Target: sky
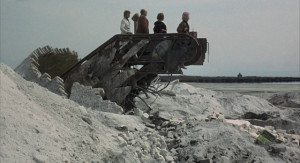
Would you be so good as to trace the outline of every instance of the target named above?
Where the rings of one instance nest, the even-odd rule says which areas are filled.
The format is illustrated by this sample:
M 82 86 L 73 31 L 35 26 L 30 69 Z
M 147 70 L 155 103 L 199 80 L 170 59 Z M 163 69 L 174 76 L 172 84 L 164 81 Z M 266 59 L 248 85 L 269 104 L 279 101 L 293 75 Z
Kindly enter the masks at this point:
M 120 33 L 120 24 L 124 10 L 130 10 L 132 14 L 138 12 L 143 8 L 147 9 L 151 32 L 157 15 L 162 11 L 165 15 L 165 22 L 169 33 L 175 33 L 177 27 L 181 20 L 181 14 L 185 11 L 190 12 L 190 29 L 198 32 L 198 37 L 206 37 L 210 45 L 210 54 L 206 56 L 206 60 L 203 66 L 189 66 L 183 73 L 187 75 L 214 76 L 236 76 L 239 72 L 246 76 L 289 76 L 300 77 L 299 28 L 299 0 L 125 0 L 11 0 L 0 0 L 1 9 L 0 40 L 0 61 L 14 68 L 18 65 L 35 49 L 47 45 L 59 48 L 67 47 L 79 53 L 82 58 L 113 36 Z

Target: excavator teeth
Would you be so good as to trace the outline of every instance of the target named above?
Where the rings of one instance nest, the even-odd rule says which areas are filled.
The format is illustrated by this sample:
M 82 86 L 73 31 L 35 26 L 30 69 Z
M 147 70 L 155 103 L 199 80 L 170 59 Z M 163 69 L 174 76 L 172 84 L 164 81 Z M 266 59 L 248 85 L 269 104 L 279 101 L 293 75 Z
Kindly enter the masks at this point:
M 58 90 L 64 94 L 70 96 L 72 84 L 77 82 L 83 85 L 90 86 L 96 88 L 100 87 L 104 89 L 106 98 L 118 104 L 128 111 L 134 107 L 134 99 L 140 91 L 147 93 L 147 90 L 153 80 L 157 79 L 158 74 L 171 74 L 182 73 L 181 69 L 191 65 L 203 65 L 208 44 L 206 38 L 195 38 L 186 34 L 150 34 L 144 35 L 141 34 L 137 35 L 116 35 L 97 48 L 81 60 L 78 59 L 78 54 L 68 48 L 59 49 L 48 46 L 36 49 L 17 69 L 25 78 L 39 81 L 44 86 L 54 85 L 52 84 L 46 84 L 51 82 L 58 83 L 63 83 L 64 88 L 59 84 Z M 44 76 L 49 74 L 46 81 Z M 55 78 L 57 76 L 62 78 Z

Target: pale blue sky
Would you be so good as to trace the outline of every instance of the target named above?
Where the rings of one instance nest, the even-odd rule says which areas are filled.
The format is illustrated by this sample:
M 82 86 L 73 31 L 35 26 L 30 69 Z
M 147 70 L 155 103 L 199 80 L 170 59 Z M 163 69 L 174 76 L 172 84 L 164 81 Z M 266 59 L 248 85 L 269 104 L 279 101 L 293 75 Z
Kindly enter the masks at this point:
M 277 76 L 300 76 L 299 39 L 299 0 L 146 0 L 48 0 L 1 0 L 1 46 L 0 50 L 1 61 L 12 67 L 16 66 L 36 48 L 48 45 L 61 48 L 67 47 L 78 52 L 82 58 L 114 35 L 120 33 L 119 28 L 124 8 L 134 13 L 145 7 L 148 11 L 151 32 L 157 13 L 165 12 L 165 21 L 169 32 L 174 32 L 180 20 L 183 11 L 189 11 L 191 15 L 190 24 L 191 28 L 198 32 L 198 36 L 207 38 L 210 43 L 210 50 L 209 63 L 205 62 L 204 66 L 190 66 L 184 74 L 211 76 L 235 76 L 240 72 L 244 75 Z

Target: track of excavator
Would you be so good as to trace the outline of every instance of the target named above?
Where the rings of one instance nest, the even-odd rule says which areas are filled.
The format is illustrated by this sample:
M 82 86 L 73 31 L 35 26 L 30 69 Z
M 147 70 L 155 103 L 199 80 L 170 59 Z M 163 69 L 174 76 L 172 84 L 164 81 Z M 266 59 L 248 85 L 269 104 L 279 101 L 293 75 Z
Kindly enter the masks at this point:
M 142 91 L 147 90 L 153 80 L 160 74 L 178 74 L 182 73 L 181 69 L 186 66 L 193 65 L 203 65 L 207 48 L 207 42 L 206 38 L 198 38 L 185 34 L 147 34 L 143 35 L 116 35 L 111 38 L 85 57 L 76 63 L 72 62 L 73 65 L 68 67 L 66 71 L 54 74 L 64 79 L 66 92 L 70 93 L 73 82 L 78 82 L 81 84 L 98 88 L 99 87 L 103 88 L 105 92 L 105 98 L 115 102 L 123 107 L 125 111 L 128 111 L 134 107 L 134 98 Z

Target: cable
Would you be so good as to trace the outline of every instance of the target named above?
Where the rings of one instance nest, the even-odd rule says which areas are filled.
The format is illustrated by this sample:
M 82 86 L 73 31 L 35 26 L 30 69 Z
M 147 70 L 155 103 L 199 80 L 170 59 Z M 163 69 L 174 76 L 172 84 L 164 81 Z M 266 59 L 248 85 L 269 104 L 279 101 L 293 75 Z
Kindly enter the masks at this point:
M 166 85 L 166 86 L 156 92 L 160 92 L 168 87 L 171 81 L 172 75 L 174 74 L 171 74 L 168 82 Z
M 153 90 L 149 88 L 150 86 L 146 89 L 138 86 L 137 87 L 143 90 L 145 90 L 143 91 L 143 92 L 147 95 L 146 93 L 144 91 L 150 92 L 148 93 L 150 93 L 155 96 L 157 97 L 155 99 L 155 100 L 150 103 L 150 105 L 148 105 L 146 101 L 139 96 L 137 95 L 131 94 L 137 97 L 142 100 L 147 107 L 151 110 L 153 109 L 149 106 L 151 105 L 156 101 L 159 95 L 160 96 L 161 96 L 160 93 L 162 91 L 168 87 L 171 81 L 172 75 L 174 74 L 170 74 L 170 77 L 168 82 L 162 89 L 158 90 Z M 156 92 L 156 95 L 155 94 Z
M 145 112 L 149 112 L 153 109 L 146 103 L 146 101 L 139 96 L 131 93 L 130 94 L 134 95 L 134 96 L 139 98 L 139 99 L 150 109 Z
M 148 88 L 146 89 L 139 86 L 134 86 L 140 89 L 142 89 L 142 91 L 146 94 L 145 92 L 147 92 L 153 95 L 155 95 L 156 91 L 155 93 L 154 90 Z
M 159 95 L 158 93 L 155 98 L 149 105 L 152 105 L 157 99 Z

